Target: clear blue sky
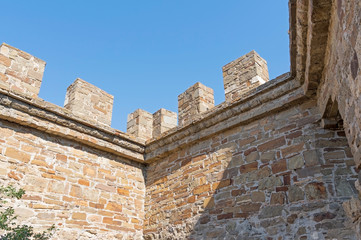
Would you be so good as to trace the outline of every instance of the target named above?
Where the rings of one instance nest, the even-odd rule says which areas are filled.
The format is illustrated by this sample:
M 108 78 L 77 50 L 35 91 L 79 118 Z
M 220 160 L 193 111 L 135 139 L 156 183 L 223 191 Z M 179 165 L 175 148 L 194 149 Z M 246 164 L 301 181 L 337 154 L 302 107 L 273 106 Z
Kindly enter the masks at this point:
M 63 107 L 66 89 L 77 77 L 81 78 L 99 87 L 115 96 L 113 111 L 112 127 L 125 131 L 127 115 L 136 109 L 141 108 L 152 113 L 163 107 L 177 113 L 177 96 L 198 81 L 214 89 L 216 105 L 224 101 L 222 66 L 254 49 L 267 61 L 271 79 L 289 71 L 288 4 L 287 0 L 172 0 L 110 0 L 106 1 L 84 0 L 41 0 L 8 0 L 1 3 L 1 27 L 0 42 L 5 42 L 44 60 L 47 64 L 39 97 Z

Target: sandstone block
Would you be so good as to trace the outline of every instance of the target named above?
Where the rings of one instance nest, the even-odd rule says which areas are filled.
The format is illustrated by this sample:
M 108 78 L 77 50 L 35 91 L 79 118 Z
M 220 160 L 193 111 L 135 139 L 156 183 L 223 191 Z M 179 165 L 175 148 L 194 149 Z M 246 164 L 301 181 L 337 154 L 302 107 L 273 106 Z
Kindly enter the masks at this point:
M 296 186 L 290 186 L 288 194 L 288 197 L 290 202 L 294 202 L 299 201 L 304 199 L 304 193 L 302 189 Z
M 270 203 L 271 205 L 280 204 L 284 204 L 285 200 L 285 194 L 282 192 L 278 192 L 280 193 L 272 193 Z
M 272 171 L 272 173 L 277 174 L 275 173 L 283 172 L 287 170 L 287 164 L 285 159 L 281 159 L 283 160 L 278 161 L 271 165 Z
M 159 136 L 163 133 L 177 126 L 177 113 L 167 110 L 162 108 L 153 114 L 153 138 L 155 138 Z
M 80 187 L 75 185 L 72 185 L 70 192 L 70 194 L 71 196 L 81 198 L 82 196 L 82 191 Z
M 209 209 L 214 207 L 215 205 L 214 198 L 212 197 L 208 198 L 207 197 L 204 201 L 203 206 L 204 208 L 208 208 Z
M 310 151 L 305 151 L 303 154 L 305 162 L 305 165 L 308 166 L 314 166 L 320 163 L 320 161 L 316 150 L 308 150 Z
M 265 202 L 265 193 L 260 191 L 256 192 L 252 192 L 251 194 L 251 198 L 252 202 Z
M 293 157 L 288 160 L 288 169 L 292 170 L 302 168 L 304 165 L 304 163 L 302 155 L 298 155 Z
M 246 164 L 241 166 L 240 169 L 240 173 L 246 173 L 254 171 L 258 169 L 258 164 L 257 162 L 253 162 L 253 163 Z
M 272 140 L 269 141 L 258 146 L 258 148 L 261 152 L 265 152 L 271 150 L 273 150 L 282 146 L 286 144 L 285 139 L 284 137 L 279 137 L 279 138 Z
M 274 217 L 283 215 L 282 214 L 282 212 L 284 208 L 284 206 L 270 206 L 262 209 L 260 214 L 259 217 L 261 219 Z
M 106 205 L 105 209 L 107 210 L 119 212 L 122 212 L 122 205 L 112 202 L 110 202 Z
M 13 148 L 8 147 L 5 152 L 5 156 L 21 161 L 27 163 L 30 161 L 31 157 L 29 154 L 25 153 Z
M 76 212 L 72 214 L 72 219 L 77 220 L 85 220 L 87 216 L 87 214 L 85 213 L 80 212 Z
M 23 208 L 19 207 L 21 208 L 17 208 L 13 209 L 15 210 L 15 215 L 17 215 L 19 220 L 24 221 L 25 221 L 34 216 L 35 216 L 35 212 L 31 209 L 27 208 Z
M 306 195 L 309 200 L 320 199 L 325 199 L 327 196 L 326 188 L 324 185 L 324 183 L 316 182 L 312 183 L 310 183 L 305 186 L 305 191 Z
M 242 204 L 239 206 L 241 210 L 243 213 L 258 212 L 262 204 L 260 203 L 244 203 L 246 204 Z
M 205 184 L 207 185 L 202 185 L 197 187 L 193 190 L 193 194 L 195 194 L 195 195 L 210 191 L 211 189 L 211 188 L 210 184 Z
M 258 188 L 261 190 L 269 189 L 269 190 L 273 189 L 278 186 L 281 186 L 282 184 L 282 182 L 280 178 L 278 177 L 272 176 L 270 177 L 265 178 L 261 180 L 260 180 Z

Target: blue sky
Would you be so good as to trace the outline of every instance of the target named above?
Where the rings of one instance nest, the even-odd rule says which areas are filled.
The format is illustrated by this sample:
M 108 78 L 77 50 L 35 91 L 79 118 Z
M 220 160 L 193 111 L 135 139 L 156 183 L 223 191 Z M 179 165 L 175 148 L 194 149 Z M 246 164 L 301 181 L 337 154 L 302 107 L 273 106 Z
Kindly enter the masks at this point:
M 254 0 L 250 1 L 230 0 L 225 1 L 217 0 L 110 0 L 106 1 L 74 0 L 51 1 L 47 0 L 12 0 L 2 2 L 0 19 L 2 24 L 0 38 L 0 42 L 5 42 L 44 60 L 47 64 L 39 97 L 63 107 L 66 89 L 77 77 L 81 78 L 101 88 L 114 96 L 112 127 L 125 131 L 127 115 L 136 109 L 141 108 L 152 113 L 163 107 L 177 113 L 177 96 L 196 82 L 200 82 L 214 89 L 216 105 L 224 101 L 222 66 L 254 49 L 267 61 L 271 79 L 289 71 L 288 0 Z

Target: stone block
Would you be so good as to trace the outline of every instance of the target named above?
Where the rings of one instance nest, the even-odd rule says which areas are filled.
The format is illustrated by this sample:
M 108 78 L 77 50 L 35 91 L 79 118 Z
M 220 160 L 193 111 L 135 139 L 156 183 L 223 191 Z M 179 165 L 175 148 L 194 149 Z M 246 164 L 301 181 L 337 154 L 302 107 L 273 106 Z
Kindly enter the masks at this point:
M 305 186 L 305 191 L 306 195 L 309 200 L 321 199 L 325 199 L 327 196 L 326 188 L 323 183 L 317 182 L 312 182 L 314 183 L 310 183 Z
M 251 197 L 252 202 L 265 202 L 265 193 L 260 191 L 255 191 L 257 192 L 252 192 Z
M 279 192 L 277 193 L 272 193 L 270 203 L 271 205 L 280 204 L 284 204 L 285 200 L 285 194 L 283 192 Z
M 290 202 L 294 202 L 299 201 L 304 199 L 304 193 L 302 189 L 296 186 L 290 186 L 288 194 L 288 198 Z
M 258 188 L 261 190 L 270 189 L 268 190 L 274 189 L 274 188 L 282 185 L 282 182 L 279 177 L 272 176 L 270 177 L 265 178 L 261 180 L 260 180 Z
M 336 178 L 335 185 L 337 196 L 350 197 L 354 195 L 355 193 L 352 187 L 352 184 L 354 184 L 349 182 L 349 181 L 342 179 L 337 179 Z
M 132 113 L 128 115 L 127 124 L 127 133 L 135 136 L 145 140 L 152 138 L 153 130 L 153 115 L 150 113 L 146 111 L 141 109 L 137 109 Z
M 224 84 L 225 96 L 227 102 L 231 102 L 240 98 L 244 94 L 266 82 L 269 80 L 269 76 L 268 71 L 267 62 L 262 58 L 253 50 L 247 54 L 235 60 L 228 64 L 223 67 L 223 80 Z
M 109 94 L 97 87 L 79 78 L 78 78 L 68 87 L 65 99 L 64 107 L 70 110 L 74 115 L 83 119 L 92 124 L 97 124 L 101 125 L 110 126 L 111 122 L 113 105 L 113 96 Z
M 39 92 L 46 63 L 42 60 L 11 46 L 7 44 L 3 43 L 0 47 L 0 84 L 11 91 L 35 98 L 37 97 Z
M 309 151 L 305 151 L 303 154 L 305 162 L 305 165 L 308 166 L 314 166 L 319 164 L 320 162 L 318 155 L 316 150 L 307 150 Z
M 177 126 L 177 113 L 167 110 L 162 108 L 153 114 L 153 138 L 155 138 L 159 136 L 163 133 Z
M 214 107 L 214 94 L 212 89 L 198 82 L 189 88 L 183 93 L 178 96 L 178 103 L 179 125 L 184 126 L 189 124 L 201 113 L 206 111 Z
M 277 216 L 281 216 L 284 208 L 284 206 L 269 206 L 262 209 L 260 214 L 259 217 L 260 219 L 276 217 Z
M 288 169 L 292 170 L 302 168 L 304 164 L 303 158 L 302 155 L 298 155 L 293 157 L 288 160 Z

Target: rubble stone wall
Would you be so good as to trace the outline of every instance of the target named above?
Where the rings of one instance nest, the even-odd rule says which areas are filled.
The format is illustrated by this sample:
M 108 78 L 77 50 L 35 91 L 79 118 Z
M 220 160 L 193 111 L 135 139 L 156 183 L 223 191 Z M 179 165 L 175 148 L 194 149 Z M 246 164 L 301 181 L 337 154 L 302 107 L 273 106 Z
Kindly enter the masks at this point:
M 20 219 L 41 231 L 55 223 L 57 230 L 55 239 L 275 239 L 361 239 L 360 169 L 361 165 L 361 72 L 360 68 L 361 48 L 361 1 L 323 0 L 290 0 L 290 32 L 291 72 L 269 81 L 267 63 L 253 51 L 225 66 L 223 70 L 226 101 L 214 107 L 213 90 L 198 82 L 178 97 L 179 123 L 176 127 L 177 114 L 163 109 L 152 114 L 140 109 L 129 115 L 126 134 L 110 127 L 112 112 L 113 96 L 79 78 L 68 90 L 65 107 L 59 107 L 40 99 L 38 95 L 46 62 L 6 44 L 0 45 L 0 184 L 25 188 L 26 194 L 23 199 L 12 202 Z
M 145 209 L 146 213 L 144 231 L 145 239 L 356 239 L 355 235 L 342 207 L 342 203 L 354 196 L 356 192 L 354 186 L 357 176 L 351 152 L 342 129 L 327 130 L 320 127 L 320 116 L 316 100 L 310 100 L 280 112 L 269 115 L 245 125 L 239 126 L 220 133 L 175 152 L 164 158 L 151 164 L 147 169 Z
M 361 1 L 335 1 L 333 6 L 328 43 L 327 54 L 325 60 L 326 64 L 321 84 L 319 88 L 318 97 L 318 103 L 322 111 L 326 111 L 328 101 L 337 102 L 339 112 L 343 120 L 347 138 L 352 150 L 357 166 L 361 166 L 361 114 L 360 110 L 361 100 L 361 72 L 360 68 L 361 62 Z
M 83 239 L 142 239 L 142 234 L 144 214 L 144 199 L 145 191 L 143 171 L 143 165 L 84 145 L 80 143 L 51 135 L 45 132 L 6 121 L 1 119 L 0 124 L 0 185 L 11 185 L 25 189 L 26 195 L 20 200 L 13 203 L 21 223 L 33 225 L 37 232 L 54 224 L 57 230 L 54 239 L 64 240 Z
M 323 78 L 318 91 L 318 104 L 322 112 L 327 115 L 330 110 L 330 104 L 336 106 L 343 121 L 347 139 L 352 151 L 356 165 L 360 170 L 361 166 L 361 113 L 360 109 L 361 103 L 361 72 L 360 68 L 361 60 L 361 1 L 334 1 L 332 12 L 328 38 L 328 43 L 325 61 L 326 65 L 323 74 Z M 345 209 L 347 214 L 354 224 L 355 229 L 361 239 L 361 204 L 360 197 L 356 197 L 344 204 Z M 361 194 L 360 180 L 355 184 Z

